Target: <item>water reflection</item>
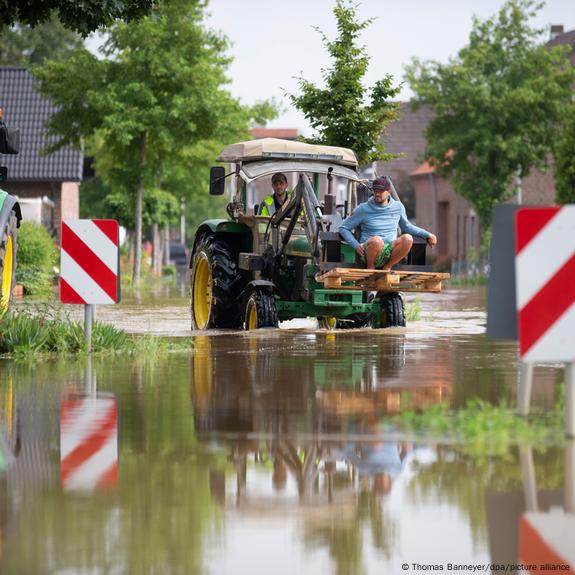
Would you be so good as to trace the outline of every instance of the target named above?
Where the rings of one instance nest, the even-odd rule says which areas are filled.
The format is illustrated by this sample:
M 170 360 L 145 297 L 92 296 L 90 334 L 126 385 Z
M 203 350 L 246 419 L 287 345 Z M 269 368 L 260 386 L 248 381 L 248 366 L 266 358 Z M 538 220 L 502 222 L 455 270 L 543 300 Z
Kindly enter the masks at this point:
M 400 573 L 402 563 L 434 564 L 519 561 L 525 521 L 540 534 L 548 527 L 568 534 L 568 543 L 573 544 L 573 448 L 551 447 L 528 451 L 514 447 L 494 456 L 474 446 L 414 442 L 390 433 L 381 416 L 407 409 L 421 409 L 445 400 L 455 408 L 471 395 L 498 402 L 501 397 L 513 398 L 516 376 L 512 362 L 513 350 L 489 345 L 480 336 L 413 340 L 408 333 L 373 333 L 271 332 L 193 338 L 193 353 L 155 358 L 104 358 L 93 362 L 93 377 L 87 378 L 84 361 L 0 361 L 0 442 L 3 465 L 0 472 L 1 573 L 270 573 Z M 117 474 L 112 490 L 91 489 L 63 490 L 67 455 L 92 435 L 102 444 L 117 444 Z M 555 388 L 549 383 L 538 397 L 540 407 L 554 399 Z M 98 398 L 107 416 L 92 417 L 87 406 Z M 117 436 L 96 433 L 96 429 L 114 429 Z M 79 440 L 65 434 L 79 426 Z M 65 424 L 71 414 L 76 414 L 76 427 Z
M 275 333 L 265 336 L 245 335 L 241 354 L 228 347 L 224 339 L 197 338 L 192 367 L 192 392 L 197 438 L 209 448 L 226 454 L 231 467 L 227 473 L 220 469 L 210 471 L 210 493 L 226 515 L 250 526 L 248 531 L 269 529 L 276 521 L 295 521 L 302 546 L 312 554 L 324 549 L 337 572 L 371 572 L 377 566 L 399 572 L 402 561 L 445 565 L 449 562 L 485 561 L 502 562 L 498 549 L 505 548 L 508 565 L 519 563 L 519 549 L 504 538 L 491 532 L 503 523 L 498 519 L 492 526 L 487 517 L 494 488 L 499 498 L 501 489 L 522 490 L 525 481 L 520 450 L 513 448 L 499 457 L 471 454 L 463 446 L 427 445 L 395 440 L 379 422 L 382 415 L 427 407 L 444 400 L 456 405 L 458 397 L 465 397 L 465 380 L 458 379 L 457 356 L 445 345 L 432 350 L 431 354 L 409 353 L 409 340 L 401 334 L 376 341 L 356 335 L 310 334 L 274 341 Z M 550 448 L 536 452 L 538 473 L 547 485 L 573 485 L 573 475 L 565 481 L 559 471 L 563 460 L 559 450 Z M 495 361 L 478 376 L 486 379 L 506 370 Z M 512 394 L 513 375 L 510 371 L 508 394 Z M 432 530 L 437 521 L 443 530 Z M 220 568 L 228 563 L 215 562 Z M 451 510 L 459 510 L 455 519 Z
M 116 488 L 118 479 L 118 449 L 117 408 L 115 396 L 110 394 L 92 394 L 69 392 L 62 400 L 60 410 L 60 474 L 62 486 L 65 491 L 103 489 Z

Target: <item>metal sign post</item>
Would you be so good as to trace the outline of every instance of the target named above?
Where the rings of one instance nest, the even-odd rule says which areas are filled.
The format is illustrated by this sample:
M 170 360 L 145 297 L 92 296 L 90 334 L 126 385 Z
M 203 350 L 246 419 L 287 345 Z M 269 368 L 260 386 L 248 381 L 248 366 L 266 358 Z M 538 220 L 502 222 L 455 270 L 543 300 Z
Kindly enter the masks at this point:
M 566 435 L 570 438 L 575 438 L 575 363 L 570 363 L 565 366 L 565 384 L 566 388 L 565 392 L 566 414 Z
M 95 305 L 91 304 L 85 304 L 84 309 L 84 334 L 88 353 L 92 351 L 92 331 L 94 312 Z

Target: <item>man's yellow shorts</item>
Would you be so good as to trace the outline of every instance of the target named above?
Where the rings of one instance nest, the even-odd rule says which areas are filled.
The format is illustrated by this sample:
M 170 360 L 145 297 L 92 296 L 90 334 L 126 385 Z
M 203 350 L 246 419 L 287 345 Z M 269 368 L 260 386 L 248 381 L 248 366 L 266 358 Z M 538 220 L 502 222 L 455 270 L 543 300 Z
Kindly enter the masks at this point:
M 376 258 L 375 263 L 375 268 L 381 268 L 385 266 L 390 259 L 393 247 L 393 243 L 385 243 L 383 249 L 380 253 Z M 363 250 L 364 248 L 363 254 L 361 257 L 361 261 L 366 265 L 366 249 L 365 244 L 362 244 Z

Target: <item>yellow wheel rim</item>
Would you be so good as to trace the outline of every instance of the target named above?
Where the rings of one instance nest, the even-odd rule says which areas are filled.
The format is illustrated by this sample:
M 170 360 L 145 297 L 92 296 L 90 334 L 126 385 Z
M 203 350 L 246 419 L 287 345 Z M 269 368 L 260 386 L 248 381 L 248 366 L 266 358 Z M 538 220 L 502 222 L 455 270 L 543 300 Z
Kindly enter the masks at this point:
M 258 324 L 257 311 L 256 306 L 251 301 L 248 309 L 247 326 L 247 330 L 254 330 L 258 328 Z
M 197 336 L 194 341 L 193 370 L 193 383 L 195 404 L 194 407 L 199 408 L 206 408 L 212 395 L 212 352 L 211 343 L 208 336 Z
M 333 317 L 323 317 L 320 321 L 320 327 L 331 331 L 336 329 L 337 318 Z
M 206 255 L 204 253 L 200 253 L 197 258 L 194 267 L 192 283 L 192 294 L 194 323 L 200 329 L 206 328 L 208 324 L 212 302 L 212 280 L 211 267 Z
M 0 310 L 5 310 L 7 307 L 10 299 L 13 269 L 13 247 L 12 238 L 9 234 L 7 238 L 2 277 L 0 305 Z

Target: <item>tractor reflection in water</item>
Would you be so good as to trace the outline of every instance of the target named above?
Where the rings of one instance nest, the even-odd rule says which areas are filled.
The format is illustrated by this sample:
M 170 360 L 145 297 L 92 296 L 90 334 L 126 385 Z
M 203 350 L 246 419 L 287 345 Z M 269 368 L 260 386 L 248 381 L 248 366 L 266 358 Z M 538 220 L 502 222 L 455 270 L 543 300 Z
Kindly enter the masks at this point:
M 237 347 L 226 349 L 225 338 L 202 336 L 195 338 L 192 372 L 192 399 L 197 438 L 208 447 L 226 452 L 232 469 L 211 468 L 210 486 L 213 497 L 230 513 L 263 521 L 289 517 L 301 520 L 304 527 L 303 538 L 325 542 L 336 551 L 337 532 L 357 539 L 360 524 L 369 524 L 379 548 L 390 555 L 396 530 L 394 519 L 387 514 L 382 501 L 403 469 L 413 448 L 410 443 L 386 438 L 386 431 L 378 422 L 382 415 L 397 413 L 402 403 L 416 409 L 450 397 L 451 387 L 443 381 L 417 389 L 402 399 L 401 374 L 405 366 L 404 337 L 385 338 L 380 355 L 362 354 L 355 338 L 326 333 L 288 336 L 277 332 L 282 338 L 283 348 L 292 350 L 305 338 L 321 340 L 322 345 L 313 345 L 317 355 L 301 353 L 296 360 L 289 352 L 282 352 L 273 334 L 251 334 L 244 337 L 243 353 L 237 353 Z M 224 360 L 225 353 L 231 353 L 233 361 Z

